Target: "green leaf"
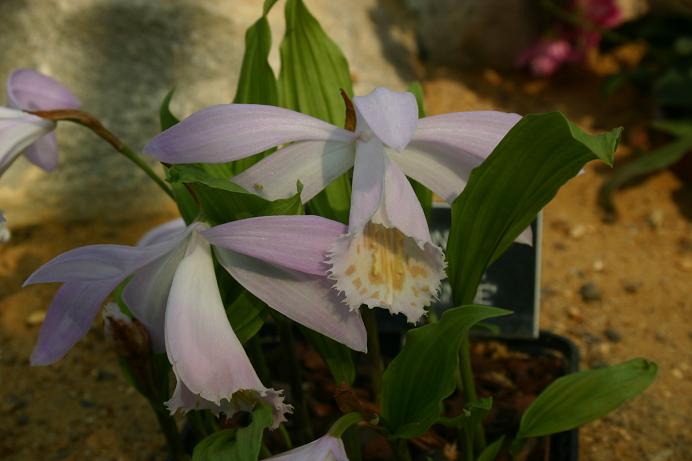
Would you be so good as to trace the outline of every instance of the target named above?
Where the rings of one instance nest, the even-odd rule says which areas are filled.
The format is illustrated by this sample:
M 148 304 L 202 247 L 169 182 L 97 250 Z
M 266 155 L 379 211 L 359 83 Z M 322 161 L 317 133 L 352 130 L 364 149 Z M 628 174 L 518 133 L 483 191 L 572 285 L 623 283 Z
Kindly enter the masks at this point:
M 265 15 L 266 16 L 274 5 L 278 0 L 265 0 L 263 6 L 263 15 Z
M 426 187 L 414 180 L 409 178 L 411 184 L 417 197 L 420 202 L 427 220 L 430 221 L 432 210 L 433 193 Z M 419 82 L 413 82 L 407 90 L 415 95 L 418 107 L 418 115 L 420 119 L 426 116 L 425 111 L 423 89 Z
M 529 407 L 522 417 L 517 439 L 522 438 L 547 435 L 572 429 L 606 415 L 644 391 L 655 379 L 657 372 L 657 364 L 644 359 L 638 358 L 614 366 L 571 374 L 558 379 L 548 386 Z
M 353 384 L 356 372 L 351 351 L 349 348 L 325 336 L 310 329 L 299 325 L 301 332 L 310 343 L 325 361 L 337 385 L 345 382 L 349 386 Z
M 278 105 L 278 92 L 276 78 L 268 61 L 271 45 L 271 29 L 267 19 L 264 15 L 246 30 L 245 41 L 245 50 L 235 97 L 233 103 L 247 103 L 269 105 Z M 236 175 L 254 164 L 265 156 L 266 152 L 242 159 L 230 163 L 232 175 Z M 264 6 L 265 15 L 274 3 L 267 1 Z
M 172 88 L 167 94 L 161 104 L 159 113 L 161 132 L 175 125 L 179 122 L 179 119 L 172 114 L 170 110 L 170 103 L 175 92 L 175 88 Z
M 408 330 L 404 347 L 390 364 L 383 375 L 381 407 L 384 424 L 393 436 L 408 438 L 417 436 L 425 432 L 438 418 L 442 411 L 442 401 L 455 390 L 454 374 L 458 368 L 458 351 L 462 340 L 468 333 L 470 327 L 483 320 L 510 314 L 508 310 L 478 305 L 466 305 L 445 311 L 439 322 Z
M 244 344 L 258 332 L 264 323 L 264 318 L 266 310 L 266 305 L 254 296 L 246 291 L 243 291 L 233 303 L 227 309 L 229 320 L 233 330 L 241 343 Z
M 281 69 L 278 81 L 280 105 L 321 119 L 341 127 L 345 124 L 345 107 L 340 94 L 340 88 L 352 97 L 352 88 L 348 63 L 340 49 L 327 35 L 318 22 L 307 9 L 302 0 L 288 0 L 285 7 L 286 31 L 280 47 Z M 343 222 L 347 222 L 350 205 L 351 190 L 348 173 L 335 180 L 322 192 L 309 202 L 309 207 L 314 213 Z
M 499 438 L 485 448 L 480 454 L 477 459 L 477 461 L 494 461 L 497 457 L 502 447 L 504 440 L 504 435 Z
M 447 249 L 448 273 L 455 303 L 466 304 L 472 300 L 485 269 L 504 252 L 521 232 L 532 222 L 536 215 L 556 194 L 560 187 L 579 172 L 586 162 L 597 158 L 611 166 L 622 128 L 600 135 L 589 135 L 570 122 L 560 113 L 527 115 L 515 125 L 485 161 L 471 173 L 468 184 L 452 206 L 452 220 Z
M 211 176 L 199 166 L 191 165 L 175 165 L 167 170 L 167 181 L 173 184 L 180 183 L 192 185 L 205 213 L 212 224 L 218 224 L 240 219 L 258 216 L 273 215 L 288 215 L 303 214 L 303 209 L 300 197 L 301 186 L 297 183 L 297 192 L 293 197 L 273 201 L 269 201 L 247 191 L 227 179 L 218 178 Z
M 242 428 L 221 430 L 205 438 L 194 447 L 192 461 L 256 461 L 259 457 L 264 429 L 270 427 L 272 423 L 272 408 L 267 405 L 260 405 L 252 412 L 250 424 Z
M 599 205 L 609 212 L 613 213 L 616 211 L 613 199 L 613 195 L 615 191 L 633 179 L 653 173 L 664 169 L 672 165 L 678 161 L 687 153 L 692 149 L 692 136 L 688 136 L 669 143 L 659 148 L 654 150 L 616 168 L 608 180 L 600 188 L 598 197 Z

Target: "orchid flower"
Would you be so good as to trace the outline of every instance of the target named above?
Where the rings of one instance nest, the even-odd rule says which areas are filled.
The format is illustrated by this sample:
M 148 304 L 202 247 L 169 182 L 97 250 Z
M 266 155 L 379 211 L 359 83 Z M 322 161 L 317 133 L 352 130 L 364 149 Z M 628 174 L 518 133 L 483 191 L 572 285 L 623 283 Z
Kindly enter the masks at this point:
M 46 171 L 53 171 L 58 165 L 57 141 L 54 132 L 56 123 L 24 112 L 29 111 L 63 109 L 76 109 L 81 105 L 70 91 L 56 81 L 38 72 L 28 69 L 21 69 L 13 72 L 7 82 L 8 107 L 0 107 L 0 176 L 6 170 L 22 151 L 26 149 L 25 154 L 28 160 Z
M 417 180 L 450 203 L 457 197 L 465 185 L 471 170 L 483 161 L 512 126 L 520 119 L 519 115 L 487 111 L 447 114 L 419 119 L 415 97 L 410 93 L 400 93 L 377 87 L 370 95 L 353 98 L 356 115 L 355 132 L 350 132 L 309 116 L 277 107 L 246 104 L 218 105 L 198 112 L 153 139 L 144 151 L 166 163 L 223 162 L 241 159 L 275 146 L 290 143 L 235 177 L 233 181 L 263 197 L 272 200 L 292 196 L 298 179 L 303 185 L 301 200 L 306 203 L 332 181 L 353 167 L 353 188 L 348 230 L 329 251 L 330 276 L 352 310 L 363 304 L 387 308 L 392 312 L 405 314 L 410 322 L 416 322 L 435 296 L 444 277 L 444 258 L 441 249 L 432 243 L 424 213 L 406 176 Z
M 264 459 L 267 461 L 304 461 L 308 460 L 313 461 L 349 461 L 345 449 L 343 442 L 340 438 L 327 434 L 307 444 L 275 456 Z
M 63 282 L 50 306 L 31 359 L 34 365 L 50 364 L 65 354 L 87 331 L 105 298 L 130 275 L 130 280 L 123 293 L 123 298 L 135 316 L 149 331 L 154 351 L 166 351 L 177 379 L 177 386 L 168 405 L 171 411 L 204 408 L 228 414 L 247 409 L 259 398 L 274 406 L 275 414 L 274 423 L 279 424 L 287 408 L 278 392 L 262 385 L 228 321 L 217 285 L 212 258 L 212 243 L 220 264 L 243 286 L 270 306 L 295 321 L 359 351 L 366 351 L 366 332 L 359 313 L 350 311 L 332 289 L 326 276 L 325 253 L 336 238 L 346 230 L 344 225 L 316 216 L 269 216 L 236 221 L 212 228 L 198 222 L 186 226 L 179 220 L 160 226 L 144 236 L 136 247 L 120 245 L 93 245 L 72 250 L 57 257 L 34 272 L 24 284 Z M 308 231 L 312 239 L 303 238 Z

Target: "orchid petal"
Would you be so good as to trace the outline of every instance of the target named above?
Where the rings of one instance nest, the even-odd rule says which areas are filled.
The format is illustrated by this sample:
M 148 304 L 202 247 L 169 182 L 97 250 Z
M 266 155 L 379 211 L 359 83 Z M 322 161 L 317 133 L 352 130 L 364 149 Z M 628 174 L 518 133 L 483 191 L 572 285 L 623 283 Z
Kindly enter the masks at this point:
M 96 281 L 116 277 L 124 277 L 168 252 L 174 248 L 178 242 L 169 240 L 158 244 L 145 247 L 133 247 L 121 245 L 106 244 L 92 245 L 79 248 L 61 254 L 39 268 L 25 281 L 23 286 L 39 283 L 60 282 L 81 282 Z
M 25 156 L 30 162 L 47 172 L 54 171 L 58 166 L 58 147 L 55 133 L 51 132 L 40 138 L 26 149 Z
M 184 256 L 175 272 L 165 312 L 165 335 L 166 351 L 176 376 L 191 393 L 222 407 L 227 407 L 229 416 L 239 409 L 245 409 L 248 400 L 255 401 L 264 400 L 273 405 L 276 413 L 275 426 L 280 423 L 287 408 L 283 403 L 276 400 L 280 393 L 263 387 L 243 348 L 232 329 L 225 312 L 216 280 L 210 246 L 196 231 L 191 236 Z
M 354 158 L 354 150 L 353 143 L 349 143 L 326 141 L 303 141 L 284 147 L 233 178 L 232 181 L 250 191 L 269 200 L 275 200 L 289 197 L 295 194 L 298 180 L 302 183 L 301 199 L 303 203 L 307 202 L 334 180 L 340 176 L 353 166 Z
M 165 322 L 165 310 L 174 275 L 180 261 L 184 255 L 186 246 L 184 241 L 174 249 L 160 258 L 137 270 L 123 291 L 122 295 L 123 299 L 134 315 L 147 329 L 151 338 L 153 348 L 155 352 L 163 352 L 165 348 L 164 330 Z
M 412 142 L 419 143 L 430 143 L 458 149 L 459 155 L 470 156 L 469 160 L 478 164 L 490 154 L 505 135 L 522 118 L 517 114 L 492 111 L 473 111 L 452 113 L 427 117 L 419 120 Z
M 353 101 L 359 117 L 358 125 L 362 125 L 363 120 L 378 138 L 385 144 L 397 150 L 403 149 L 411 140 L 416 130 L 418 119 L 418 109 L 415 97 L 411 92 L 395 92 L 380 86 L 368 95 L 354 97 Z M 357 126 L 359 132 L 364 131 L 362 126 Z
M 383 194 L 383 184 L 386 165 L 386 159 L 383 146 L 379 139 L 372 138 L 366 142 L 358 142 L 357 144 L 352 186 L 351 206 L 349 220 L 349 232 L 356 232 L 362 229 L 380 206 Z
M 408 176 L 424 185 L 447 202 L 451 204 L 465 187 L 471 170 L 477 166 L 480 162 L 477 158 L 461 154 L 460 150 L 437 144 L 411 142 L 404 151 L 398 152 L 389 149 L 387 153 L 393 162 Z
M 181 217 L 162 224 L 150 230 L 141 237 L 136 246 L 147 246 L 156 244 L 171 239 L 182 239 L 184 234 L 189 231 L 185 224 L 184 220 Z
M 44 110 L 67 109 L 76 109 L 80 107 L 80 104 L 76 97 L 65 87 L 55 80 L 34 70 L 28 69 L 20 69 L 13 72 L 10 76 L 7 83 L 7 92 L 10 105 L 16 108 L 29 111 Z
M 169 163 L 191 163 L 200 162 L 217 163 L 241 159 L 285 143 L 310 140 L 351 142 L 355 138 L 354 134 L 313 117 L 278 107 L 249 104 L 230 104 L 213 106 L 195 113 L 183 121 L 165 131 L 153 139 L 145 148 L 145 152 L 161 161 Z
M 357 309 L 362 303 L 372 307 L 385 307 L 393 313 L 403 313 L 411 323 L 418 321 L 425 312 L 423 308 L 435 298 L 444 275 L 444 256 L 440 248 L 432 244 L 424 213 L 409 182 L 399 168 L 386 157 L 385 162 L 386 168 L 383 181 L 384 189 L 382 202 L 365 226 L 339 238 L 329 254 L 330 276 L 335 282 L 335 288 L 344 294 L 350 309 Z
M 533 231 L 531 226 L 529 226 L 513 241 L 516 243 L 523 244 L 531 246 L 533 246 Z
M 201 232 L 210 243 L 220 247 L 290 269 L 314 275 L 325 275 L 327 268 L 325 261 L 327 252 L 333 245 L 336 238 L 346 232 L 346 225 L 318 216 L 265 216 L 229 222 Z
M 244 287 L 271 307 L 291 319 L 309 328 L 335 340 L 355 350 L 365 352 L 367 348 L 367 334 L 362 320 L 358 311 L 350 311 L 341 298 L 331 287 L 330 281 L 324 278 L 274 266 L 260 260 L 227 250 L 216 248 L 217 258 L 224 268 Z
M 330 435 L 325 435 L 309 443 L 280 454 L 265 459 L 265 461 L 349 461 L 344 445 L 341 439 Z
M 22 151 L 55 128 L 55 122 L 49 121 L 21 111 L 4 107 L 0 107 L 0 175 L 5 172 L 15 159 Z
M 113 278 L 91 282 L 75 282 L 65 283 L 57 292 L 50 305 L 40 331 L 38 341 L 31 355 L 31 365 L 47 365 L 53 363 L 65 355 L 74 344 L 86 334 L 105 299 L 117 286 L 123 278 Z

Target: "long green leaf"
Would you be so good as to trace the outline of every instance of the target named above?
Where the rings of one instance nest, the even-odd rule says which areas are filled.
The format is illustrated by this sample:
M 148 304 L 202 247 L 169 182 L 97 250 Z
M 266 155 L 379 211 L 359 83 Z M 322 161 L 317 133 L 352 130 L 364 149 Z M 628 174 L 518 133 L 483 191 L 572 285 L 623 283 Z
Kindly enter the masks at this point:
M 317 21 L 308 10 L 302 0 L 287 0 L 285 8 L 286 32 L 280 47 L 281 67 L 278 82 L 280 105 L 327 121 L 337 126 L 343 126 L 345 121 L 345 107 L 340 94 L 340 88 L 352 97 L 352 88 L 348 63 L 340 49 L 328 36 Z M 350 183 L 346 174 L 335 180 L 309 203 L 311 210 L 320 215 L 346 223 L 350 206 Z
M 510 314 L 507 310 L 492 307 L 476 305 L 466 305 L 445 311 L 442 317 L 438 322 L 409 330 L 404 347 L 390 364 L 383 375 L 381 407 L 383 422 L 392 436 L 409 438 L 423 434 L 439 417 L 442 410 L 442 401 L 454 391 L 455 387 L 454 373 L 458 368 L 458 352 L 462 338 L 467 334 L 470 327 L 483 320 Z
M 465 304 L 473 300 L 477 287 L 486 268 L 506 250 L 520 233 L 532 222 L 536 215 L 556 194 L 560 187 L 579 172 L 587 161 L 599 159 L 611 166 L 621 130 L 616 129 L 608 133 L 594 136 L 587 134 L 559 113 L 527 115 L 514 126 L 486 160 L 472 172 L 467 186 L 452 206 L 452 221 L 447 248 L 448 272 L 455 304 Z
M 175 165 L 167 170 L 167 181 L 173 184 L 190 184 L 195 192 L 209 221 L 213 224 L 218 224 L 251 217 L 269 215 L 291 215 L 304 213 L 300 198 L 300 184 L 297 184 L 296 194 L 290 198 L 273 201 L 269 201 L 247 191 L 228 180 L 210 176 L 203 168 L 193 165 Z
M 278 105 L 278 92 L 276 78 L 268 61 L 272 40 L 270 27 L 266 14 L 274 2 L 265 2 L 264 8 L 266 13 L 259 19 L 246 31 L 245 40 L 245 50 L 235 97 L 233 103 L 247 103 L 269 105 Z M 267 153 L 260 153 L 251 157 L 231 162 L 232 175 L 236 175 L 248 168 L 264 157 Z
M 602 186 L 599 191 L 599 205 L 609 212 L 614 213 L 616 210 L 613 201 L 613 195 L 617 190 L 628 182 L 635 179 L 664 169 L 672 165 L 681 159 L 684 155 L 692 150 L 692 135 L 688 135 L 645 154 L 631 161 L 616 168 L 611 176 Z
M 496 440 L 485 448 L 480 454 L 477 459 L 477 461 L 494 461 L 497 457 L 502 447 L 504 440 L 504 436 L 502 436 Z
M 569 430 L 604 416 L 641 393 L 651 385 L 657 375 L 657 365 L 647 360 L 639 358 L 621 364 L 604 368 L 576 373 L 559 378 L 547 387 L 528 408 L 522 417 L 517 439 L 536 436 L 541 436 Z

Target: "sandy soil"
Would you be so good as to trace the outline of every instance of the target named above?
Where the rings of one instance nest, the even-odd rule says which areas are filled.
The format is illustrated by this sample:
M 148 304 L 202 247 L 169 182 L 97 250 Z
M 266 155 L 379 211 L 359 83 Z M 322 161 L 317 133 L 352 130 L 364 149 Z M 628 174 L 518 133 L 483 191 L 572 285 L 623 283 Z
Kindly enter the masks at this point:
M 692 459 L 692 437 L 690 433 L 692 398 L 692 328 L 688 323 L 692 309 L 692 190 L 667 171 L 620 192 L 615 201 L 622 214 L 614 223 L 605 223 L 596 205 L 596 192 L 608 169 L 589 164 L 587 173 L 569 183 L 545 210 L 542 327 L 570 337 L 582 348 L 583 368 L 644 356 L 659 363 L 659 379 L 646 393 L 602 421 L 587 425 L 581 432 L 582 460 L 613 460 L 681 461 Z M 103 336 L 101 322 L 57 365 L 31 369 L 27 361 L 38 332 L 41 319 L 56 287 L 40 286 L 19 289 L 23 280 L 42 263 L 59 253 L 87 243 L 133 243 L 146 229 L 165 219 L 163 215 L 157 222 L 48 224 L 15 230 L 11 242 L 0 247 L 0 459 L 11 461 L 53 460 L 164 460 L 163 440 L 145 400 L 128 387 L 119 372 L 114 356 Z M 602 100 L 595 76 L 570 74 L 550 82 L 503 76 L 488 70 L 480 73 L 430 76 L 425 83 L 429 113 L 488 108 L 517 111 L 521 113 L 560 110 L 587 129 L 600 130 L 623 124 L 628 130 L 618 157 L 627 157 L 648 109 L 646 103 L 625 94 L 613 100 Z

